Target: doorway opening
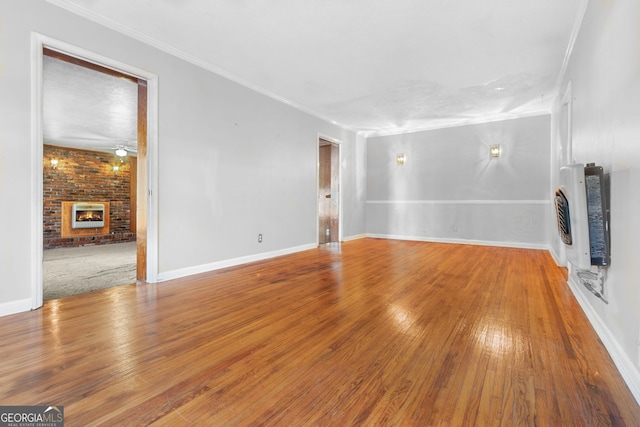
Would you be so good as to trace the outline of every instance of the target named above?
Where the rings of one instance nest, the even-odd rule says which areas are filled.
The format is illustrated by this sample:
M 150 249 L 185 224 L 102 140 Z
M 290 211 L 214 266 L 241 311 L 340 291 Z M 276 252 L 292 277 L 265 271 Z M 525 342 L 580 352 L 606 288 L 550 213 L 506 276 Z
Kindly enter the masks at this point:
M 337 142 L 321 137 L 318 144 L 319 154 L 318 159 L 318 244 L 320 245 L 339 242 L 341 238 L 340 230 L 340 148 Z
M 131 277 L 122 283 L 113 282 L 113 286 L 129 283 L 157 282 L 157 205 L 151 189 L 157 182 L 157 158 L 153 155 L 157 142 L 157 77 L 152 74 L 35 33 L 33 49 L 34 72 L 33 77 L 34 102 L 32 112 L 34 126 L 33 139 L 35 186 L 33 242 L 36 248 L 32 286 L 32 309 L 42 306 L 44 298 L 44 261 L 45 241 L 48 245 L 59 243 L 63 250 L 75 247 L 112 249 L 97 255 L 106 259 L 116 246 L 123 244 L 128 254 L 133 256 Z M 72 68 L 81 75 L 101 76 L 98 82 L 89 78 L 81 79 L 80 92 L 95 92 L 95 86 L 103 84 L 105 79 L 114 82 L 126 82 L 133 87 L 130 112 L 121 111 L 127 106 L 113 104 L 107 107 L 111 118 L 130 115 L 133 121 L 133 135 L 128 138 L 113 137 L 107 130 L 116 124 L 100 123 L 101 117 L 96 117 L 97 125 L 75 110 L 61 112 L 76 120 L 74 132 L 51 132 L 44 101 L 44 89 L 47 73 L 44 64 L 52 61 Z M 83 183 L 86 188 L 100 189 L 95 194 L 90 191 L 79 191 L 80 185 L 63 196 L 65 204 L 60 200 L 52 206 L 45 206 L 46 193 L 52 191 L 50 184 L 45 188 L 45 175 L 62 171 L 66 168 L 66 179 Z M 81 227 L 62 226 L 66 217 L 72 225 L 73 208 L 80 202 L 99 207 L 105 221 Z M 58 216 L 58 229 L 53 231 L 44 225 L 52 213 Z M 93 275 L 100 276 L 113 270 L 112 266 L 106 265 L 106 269 L 96 271 Z M 116 93 L 120 89 L 117 83 L 106 89 Z M 93 168 L 105 176 L 90 175 L 88 171 Z M 117 197 L 111 197 L 109 192 L 117 188 L 120 193 Z
M 137 231 L 137 210 L 146 218 L 146 205 L 137 203 L 137 180 L 138 160 L 144 165 L 146 157 L 139 158 L 137 151 L 146 152 L 146 81 L 45 47 L 43 51 L 43 186 L 45 190 L 43 196 L 43 300 L 50 300 L 120 285 L 145 281 L 146 259 L 138 254 Z M 93 206 L 91 219 L 100 210 L 100 221 L 78 221 L 77 206 Z M 81 210 L 80 220 L 89 211 Z

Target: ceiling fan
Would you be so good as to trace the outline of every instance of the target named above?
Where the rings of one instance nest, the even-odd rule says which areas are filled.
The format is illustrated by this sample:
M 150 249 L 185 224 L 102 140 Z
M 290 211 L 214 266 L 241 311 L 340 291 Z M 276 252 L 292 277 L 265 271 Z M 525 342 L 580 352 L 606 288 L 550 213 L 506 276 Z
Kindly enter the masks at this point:
M 125 157 L 131 154 L 137 154 L 137 148 L 126 145 L 118 145 L 114 147 L 113 148 L 113 149 L 116 155 L 120 157 Z
M 119 157 L 125 157 L 129 155 L 137 155 L 137 146 L 135 141 L 119 140 L 113 140 L 104 139 L 100 140 L 96 140 L 92 148 L 103 151 L 108 151 L 114 153 Z
M 137 147 L 134 145 L 125 143 L 125 141 L 113 141 L 117 144 L 109 145 L 101 145 L 97 144 L 90 148 L 98 151 L 102 151 L 109 152 L 113 153 L 121 159 L 128 156 L 137 156 Z

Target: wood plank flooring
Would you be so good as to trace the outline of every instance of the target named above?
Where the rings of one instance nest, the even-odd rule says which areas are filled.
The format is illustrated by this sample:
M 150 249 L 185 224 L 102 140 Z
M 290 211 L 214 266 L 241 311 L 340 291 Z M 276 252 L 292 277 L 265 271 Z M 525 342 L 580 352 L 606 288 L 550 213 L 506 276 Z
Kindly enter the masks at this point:
M 40 310 L 0 318 L 0 405 L 64 405 L 66 425 L 200 425 L 207 426 L 282 425 L 515 426 L 640 426 L 640 409 L 567 286 L 566 275 L 545 251 L 371 239 L 363 239 L 155 285 L 123 286 L 49 302 Z

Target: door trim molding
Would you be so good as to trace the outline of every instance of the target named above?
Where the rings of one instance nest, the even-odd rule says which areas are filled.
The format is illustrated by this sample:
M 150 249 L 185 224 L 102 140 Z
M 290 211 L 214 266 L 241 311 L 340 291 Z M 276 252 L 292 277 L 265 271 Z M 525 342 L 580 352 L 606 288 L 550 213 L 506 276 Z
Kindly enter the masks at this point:
M 129 65 L 36 32 L 32 32 L 31 43 L 31 172 L 32 179 L 31 222 L 31 260 L 33 267 L 30 275 L 32 310 L 43 306 L 43 225 L 42 221 L 43 215 L 43 112 L 42 108 L 43 94 L 43 49 L 46 48 L 130 75 L 147 81 L 147 160 L 148 164 L 147 219 L 147 283 L 157 283 L 158 269 L 158 146 L 158 79 L 156 75 Z

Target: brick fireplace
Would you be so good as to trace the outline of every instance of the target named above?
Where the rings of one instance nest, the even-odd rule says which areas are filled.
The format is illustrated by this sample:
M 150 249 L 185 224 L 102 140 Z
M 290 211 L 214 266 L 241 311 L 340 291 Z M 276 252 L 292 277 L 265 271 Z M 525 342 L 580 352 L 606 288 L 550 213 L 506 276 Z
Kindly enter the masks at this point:
M 136 178 L 135 157 L 126 157 L 121 159 L 114 154 L 73 149 L 44 145 L 43 158 L 43 245 L 44 249 L 127 242 L 135 240 Z M 102 223 L 88 221 L 78 227 L 73 228 L 73 205 L 83 206 L 100 204 L 104 207 Z

